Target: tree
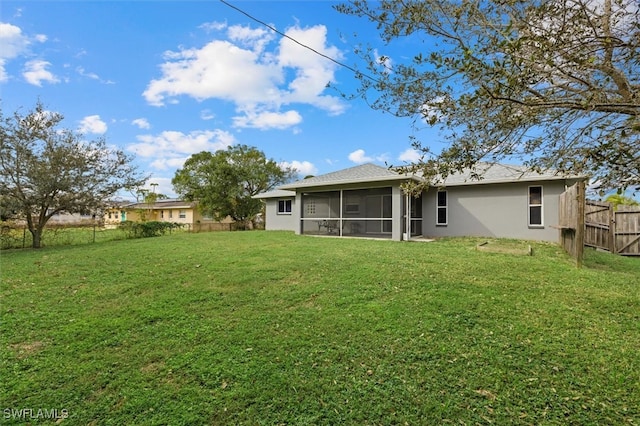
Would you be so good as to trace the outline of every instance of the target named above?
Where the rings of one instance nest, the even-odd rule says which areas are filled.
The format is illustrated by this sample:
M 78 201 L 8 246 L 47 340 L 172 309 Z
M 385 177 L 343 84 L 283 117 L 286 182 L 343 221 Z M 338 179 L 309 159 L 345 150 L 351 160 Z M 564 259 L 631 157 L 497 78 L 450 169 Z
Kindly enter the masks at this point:
M 518 160 L 533 170 L 555 169 L 561 174 L 588 174 L 604 188 L 623 188 L 640 184 L 640 10 L 636 0 L 385 0 L 373 2 L 354 0 L 336 7 L 340 12 L 366 18 L 376 24 L 385 43 L 413 37 L 424 43 L 425 51 L 416 53 L 404 64 L 401 59 L 382 56 L 370 45 L 356 50 L 367 62 L 367 70 L 357 74 L 362 85 L 356 94 L 365 98 L 374 108 L 412 119 L 416 129 L 425 124 L 441 127 L 449 142 L 443 152 L 433 152 L 412 135 L 414 147 L 423 154 L 422 160 L 405 170 L 421 170 L 429 177 L 469 168 L 482 161 Z
M 640 203 L 632 198 L 626 196 L 622 194 L 611 194 L 604 200 L 607 202 L 613 204 L 615 210 L 617 210 L 620 205 L 629 206 L 636 206 L 640 205 Z
M 192 155 L 176 173 L 172 181 L 175 192 L 188 201 L 197 201 L 200 210 L 219 220 L 229 216 L 241 224 L 255 223 L 256 215 L 261 211 L 262 201 L 251 197 L 268 190 L 291 179 L 295 171 L 290 168 L 283 168 L 274 161 L 266 158 L 264 153 L 255 148 L 244 145 L 234 145 L 225 150 L 220 150 L 214 153 L 205 151 Z
M 33 238 L 32 247 L 40 248 L 43 230 L 50 218 L 57 213 L 80 213 L 95 212 L 111 197 L 124 187 L 137 185 L 144 181 L 131 164 L 131 159 L 121 151 L 107 147 L 104 139 L 85 141 L 81 135 L 70 130 L 57 128 L 64 117 L 59 113 L 47 111 L 41 102 L 37 102 L 36 107 L 22 116 L 18 110 L 11 116 L 5 116 L 0 108 L 0 190 L 2 203 L 12 207 L 19 218 L 24 219 Z

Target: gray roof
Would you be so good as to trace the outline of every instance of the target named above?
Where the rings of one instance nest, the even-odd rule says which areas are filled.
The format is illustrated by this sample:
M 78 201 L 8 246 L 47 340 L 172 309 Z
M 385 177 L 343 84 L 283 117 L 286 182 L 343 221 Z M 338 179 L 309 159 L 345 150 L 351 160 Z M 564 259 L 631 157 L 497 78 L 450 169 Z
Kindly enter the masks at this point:
M 126 206 L 127 208 L 150 209 L 157 210 L 165 208 L 167 209 L 174 208 L 190 208 L 194 207 L 198 203 L 174 199 L 168 199 L 166 200 L 157 200 L 154 204 L 150 205 L 147 203 L 142 202 L 138 203 L 133 203 Z
M 275 190 L 264 192 L 256 195 L 251 198 L 257 199 L 278 198 L 288 198 L 297 196 L 295 191 L 275 189 Z
M 372 164 L 365 164 L 282 185 L 275 190 L 256 195 L 252 198 L 282 198 L 295 196 L 295 190 L 301 188 L 323 187 L 359 183 L 413 180 L 422 181 L 421 176 L 402 174 L 388 168 Z M 539 173 L 527 170 L 525 166 L 494 163 L 478 163 L 474 170 L 453 174 L 443 181 L 436 179 L 432 186 L 455 186 L 521 182 L 529 182 L 572 179 L 577 180 L 585 180 L 587 176 L 572 175 L 568 176 L 560 174 L 556 171 L 550 170 Z M 473 171 L 482 177 L 479 179 L 473 176 Z
M 293 183 L 280 186 L 279 189 L 292 189 L 326 186 L 341 185 L 364 182 L 399 181 L 399 180 L 416 179 L 419 178 L 404 175 L 384 167 L 368 163 L 310 178 L 297 181 Z
M 465 171 L 464 173 L 456 173 L 446 178 L 444 182 L 436 180 L 435 185 L 452 186 L 499 183 L 540 181 L 572 179 L 581 180 L 586 179 L 586 176 L 568 175 L 561 174 L 554 170 L 547 170 L 540 173 L 528 170 L 526 166 L 501 164 L 497 163 L 479 163 L 474 170 Z M 473 172 L 477 173 L 481 179 L 473 176 Z

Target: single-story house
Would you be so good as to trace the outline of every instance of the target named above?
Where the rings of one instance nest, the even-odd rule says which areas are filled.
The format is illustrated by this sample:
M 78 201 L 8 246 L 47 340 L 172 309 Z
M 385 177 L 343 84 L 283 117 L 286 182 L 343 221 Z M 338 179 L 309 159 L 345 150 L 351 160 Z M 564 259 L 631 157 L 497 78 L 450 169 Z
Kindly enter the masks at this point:
M 195 230 L 211 230 L 211 225 L 227 225 L 234 222 L 229 216 L 220 222 L 211 217 L 202 214 L 197 207 L 197 203 L 174 199 L 167 199 L 163 200 L 159 200 L 153 203 L 131 203 L 114 205 L 104 211 L 104 224 L 113 226 L 125 221 L 132 221 L 136 222 L 145 221 L 155 221 L 176 223 L 189 226 Z
M 254 198 L 265 199 L 265 229 L 270 230 L 290 230 L 298 234 L 385 238 L 398 241 L 419 237 L 477 236 L 511 238 L 557 242 L 559 238 L 559 195 L 577 181 L 587 179 L 583 176 L 564 177 L 552 172 L 542 173 L 531 172 L 520 166 L 497 164 L 481 164 L 475 172 L 484 177 L 480 180 L 472 179 L 471 173 L 454 174 L 436 186 L 431 186 L 416 197 L 403 193 L 402 184 L 408 181 L 422 182 L 421 176 L 402 174 L 391 169 L 371 164 L 357 166 L 279 186 L 276 190 L 259 194 Z

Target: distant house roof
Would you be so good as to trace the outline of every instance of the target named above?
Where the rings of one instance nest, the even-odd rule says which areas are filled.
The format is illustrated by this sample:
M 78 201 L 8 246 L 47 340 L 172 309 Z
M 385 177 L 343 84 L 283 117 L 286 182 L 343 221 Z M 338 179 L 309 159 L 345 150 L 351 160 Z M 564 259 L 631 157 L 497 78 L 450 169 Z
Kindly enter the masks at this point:
M 148 209 L 159 210 L 164 209 L 187 208 L 193 208 L 198 203 L 174 199 L 168 199 L 164 200 L 159 200 L 151 205 L 143 202 L 139 203 L 133 203 L 126 206 L 127 208 L 134 209 Z
M 388 168 L 371 164 L 365 164 L 353 167 L 302 180 L 280 186 L 278 189 L 285 190 L 291 190 L 301 188 L 308 188 L 369 182 L 402 181 L 409 179 L 414 179 L 419 180 L 419 177 L 404 175 L 399 173 Z
M 442 182 L 436 181 L 436 185 L 441 184 L 444 186 L 456 186 L 500 183 L 527 182 L 573 179 L 578 180 L 583 180 L 587 178 L 586 176 L 576 175 L 567 176 L 554 170 L 547 170 L 540 173 L 528 170 L 526 166 L 494 163 L 479 163 L 474 170 L 469 170 L 462 173 L 457 173 L 449 176 Z M 480 176 L 480 178 L 474 177 L 474 173 Z

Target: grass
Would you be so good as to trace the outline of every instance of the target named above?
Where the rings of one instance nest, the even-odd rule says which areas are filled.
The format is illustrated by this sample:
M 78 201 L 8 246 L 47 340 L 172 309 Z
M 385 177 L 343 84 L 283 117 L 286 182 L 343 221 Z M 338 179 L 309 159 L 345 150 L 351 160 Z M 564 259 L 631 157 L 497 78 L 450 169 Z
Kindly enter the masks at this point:
M 71 245 L 81 245 L 126 239 L 130 237 L 127 231 L 119 228 L 109 229 L 103 227 L 90 225 L 80 226 L 72 224 L 73 225 L 54 225 L 46 227 L 42 236 L 42 242 L 43 247 L 47 247 Z M 27 229 L 21 228 L 13 228 L 5 227 L 0 233 L 0 250 L 22 248 L 31 248 L 33 242 L 31 233 Z M 186 232 L 183 229 L 174 229 L 166 232 L 171 233 Z
M 445 239 L 430 243 L 418 243 L 303 237 L 284 232 L 173 234 L 165 237 L 2 253 L 0 403 L 6 423 L 25 421 L 6 410 L 33 409 L 31 423 L 46 421 L 36 415 L 38 409 L 57 409 L 69 415 L 62 424 L 118 425 L 123 424 L 462 424 L 640 424 L 640 260 L 589 251 L 581 270 L 555 245 L 533 243 L 534 257 L 476 251 L 480 239 Z

